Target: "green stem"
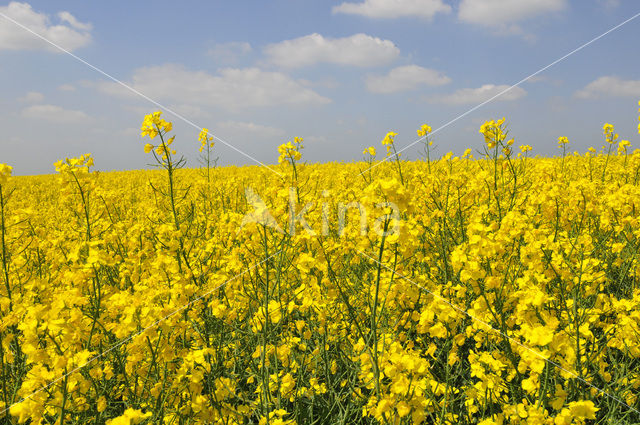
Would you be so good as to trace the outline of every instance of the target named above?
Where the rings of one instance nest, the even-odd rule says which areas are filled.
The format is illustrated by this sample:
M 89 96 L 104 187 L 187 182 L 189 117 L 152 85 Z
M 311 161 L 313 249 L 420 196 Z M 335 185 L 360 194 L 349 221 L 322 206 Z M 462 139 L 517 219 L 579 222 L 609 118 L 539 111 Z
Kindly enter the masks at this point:
M 61 411 L 60 418 L 60 422 L 59 420 L 60 425 L 64 425 L 66 405 L 67 399 L 67 392 L 68 374 L 66 367 L 65 368 L 65 376 L 63 384 L 63 397 Z
M 7 257 L 8 255 L 6 244 L 6 233 L 5 210 L 5 203 L 6 203 L 2 189 L 2 187 L 0 184 L 0 231 L 2 254 L 2 260 L 5 285 L 10 303 L 9 304 L 9 311 L 12 311 L 12 296 L 10 284 L 9 279 L 9 266 Z
M 404 186 L 404 181 L 401 167 L 400 158 L 396 150 L 395 145 L 394 143 L 391 143 L 391 145 L 393 149 L 396 160 L 396 164 L 398 169 L 400 180 L 402 185 Z
M 386 234 L 390 220 L 388 217 L 384 224 L 384 228 L 381 242 L 378 257 L 377 273 L 375 287 L 375 293 L 373 301 L 371 320 L 371 331 L 373 342 L 373 365 L 376 389 L 378 401 L 380 400 L 380 374 L 378 364 L 378 346 L 377 323 L 377 310 L 381 276 L 382 264 L 382 259 L 386 237 Z
M 4 357 L 4 348 L 1 342 L 4 338 L 3 332 L 0 332 L 0 365 L 2 373 L 1 379 L 2 381 L 2 391 L 4 406 L 5 408 L 9 406 L 7 384 L 8 378 L 5 366 Z M 10 423 L 9 419 L 10 415 L 8 408 L 5 412 L 5 416 L 7 419 L 7 423 Z
M 261 357 L 262 369 L 263 394 L 264 398 L 264 413 L 267 425 L 269 424 L 269 401 L 270 397 L 269 378 L 266 362 L 267 350 L 268 326 L 270 318 L 268 305 L 269 301 L 269 270 L 268 263 L 265 263 L 265 286 L 264 299 L 265 319 L 264 321 L 262 338 L 263 340 Z M 264 248 L 265 258 L 268 259 L 268 243 L 266 226 L 263 226 L 264 244 Z

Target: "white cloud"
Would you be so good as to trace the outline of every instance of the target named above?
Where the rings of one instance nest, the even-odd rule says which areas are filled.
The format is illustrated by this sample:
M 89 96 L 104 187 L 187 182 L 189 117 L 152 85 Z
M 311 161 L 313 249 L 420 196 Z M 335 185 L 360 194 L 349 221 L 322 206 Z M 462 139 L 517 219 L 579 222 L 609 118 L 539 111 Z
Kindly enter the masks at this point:
M 219 43 L 210 48 L 207 54 L 220 63 L 229 64 L 237 63 L 241 58 L 251 53 L 253 49 L 248 42 L 229 42 L 227 43 Z
M 566 8 L 568 4 L 568 0 L 462 0 L 459 7 L 458 16 L 461 21 L 492 27 L 496 25 L 496 22 L 507 22 L 511 23 L 530 18 L 547 13 L 560 11 Z
M 202 71 L 190 71 L 181 65 L 166 64 L 160 66 L 144 67 L 135 70 L 131 81 L 128 85 L 147 96 L 157 101 L 200 106 L 211 106 L 235 110 L 250 107 L 262 107 L 282 105 L 328 104 L 331 100 L 304 86 L 298 81 L 280 72 L 269 72 L 254 68 L 223 68 L 215 75 Z M 125 87 L 113 82 L 103 81 L 94 84 L 98 89 L 107 94 L 131 97 L 138 97 Z
M 409 16 L 432 19 L 435 14 L 440 13 L 450 13 L 452 8 L 441 0 L 366 0 L 361 3 L 346 2 L 332 8 L 333 13 L 339 13 L 359 15 L 371 18 L 395 18 Z
M 72 27 L 79 30 L 84 31 L 88 31 L 92 30 L 93 26 L 89 23 L 82 23 L 77 20 L 72 14 L 66 11 L 58 12 L 58 16 L 60 20 L 67 23 Z
M 63 84 L 59 86 L 58 85 L 58 90 L 63 91 L 74 91 L 77 89 L 71 84 Z
M 312 88 L 317 87 L 330 89 L 334 89 L 339 88 L 340 84 L 336 78 L 332 76 L 325 76 L 313 81 L 304 79 L 300 79 L 297 81 L 306 87 Z
M 640 80 L 623 80 L 616 76 L 603 76 L 588 84 L 582 89 L 575 93 L 576 98 L 591 99 L 606 97 L 640 97 Z
M 26 94 L 26 95 L 19 98 L 17 99 L 21 102 L 28 103 L 39 103 L 43 101 L 44 99 L 44 95 L 39 92 L 31 91 Z
M 65 124 L 83 122 L 92 118 L 82 111 L 65 109 L 56 105 L 44 104 L 42 105 L 34 105 L 27 107 L 22 110 L 22 115 L 27 118 L 50 121 L 51 122 Z
M 35 12 L 28 3 L 11 2 L 8 6 L 0 7 L 0 12 L 50 41 L 68 50 L 73 50 L 86 45 L 92 40 L 89 31 L 92 25 L 79 22 L 68 12 L 59 12 L 58 17 L 60 23 L 52 24 L 50 19 L 47 15 Z M 61 52 L 54 47 L 23 28 L 4 18 L 0 20 L 0 50 L 45 50 Z
M 421 67 L 416 65 L 409 65 L 395 68 L 385 75 L 371 75 L 366 78 L 366 86 L 369 91 L 375 93 L 392 93 L 414 89 L 422 85 L 433 86 L 440 86 L 451 82 L 451 79 L 445 75 L 435 70 Z
M 442 96 L 437 96 L 426 99 L 434 103 L 442 103 L 451 105 L 474 104 L 479 104 L 490 99 L 509 88 L 511 86 L 503 85 L 485 84 L 478 88 L 466 88 L 460 89 L 451 94 Z M 523 97 L 528 93 L 520 87 L 514 87 L 494 99 L 494 101 L 513 101 Z
M 280 137 L 285 135 L 285 131 L 281 129 L 269 126 L 262 125 L 251 122 L 230 121 L 218 122 L 215 129 L 223 132 L 223 133 L 235 135 L 246 135 L 262 137 Z
M 366 67 L 387 64 L 399 57 L 400 51 L 391 40 L 385 40 L 360 33 L 345 38 L 326 38 L 319 34 L 315 33 L 306 36 L 269 45 L 264 50 L 270 62 L 282 67 L 293 68 L 307 66 L 319 63 L 328 63 Z

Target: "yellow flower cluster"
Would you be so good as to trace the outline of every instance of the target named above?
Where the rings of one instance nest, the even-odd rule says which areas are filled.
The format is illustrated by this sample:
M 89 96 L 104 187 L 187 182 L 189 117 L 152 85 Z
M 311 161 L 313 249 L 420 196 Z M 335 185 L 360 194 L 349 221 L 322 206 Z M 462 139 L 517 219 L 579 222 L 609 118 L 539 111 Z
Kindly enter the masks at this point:
M 89 188 L 93 186 L 90 169 L 94 164 L 94 160 L 90 153 L 88 153 L 76 158 L 65 158 L 54 163 L 55 170 L 59 173 L 59 179 L 63 195 L 67 195 L 72 194 L 75 190 L 79 190 L 81 194 Z
M 303 138 L 299 137 L 295 137 L 292 143 L 291 140 L 285 144 L 280 145 L 278 148 L 278 153 L 280 154 L 278 158 L 278 163 L 282 164 L 282 163 L 286 162 L 299 161 L 301 158 L 301 151 L 304 147 L 302 144 Z
M 423 137 L 429 135 L 427 134 L 431 133 L 432 129 L 429 125 L 425 124 L 423 124 L 420 129 L 417 130 L 417 133 L 419 137 Z
M 482 125 L 479 131 L 484 136 L 487 147 L 491 149 L 503 143 L 507 136 L 507 133 L 505 125 L 505 119 L 504 117 L 496 121 L 493 120 L 487 121 Z M 506 146 L 510 146 L 514 143 L 514 139 L 510 139 L 505 142 Z
M 381 142 L 382 145 L 386 147 L 387 155 L 388 157 L 391 153 L 391 151 L 394 145 L 394 139 L 398 134 L 399 133 L 392 132 L 388 132 Z
M 94 159 L 92 158 L 90 153 L 89 153 L 76 158 L 67 158 L 63 160 L 57 161 L 54 165 L 56 172 L 63 174 L 67 173 L 76 174 L 88 174 L 90 169 L 94 164 Z
M 161 118 L 161 111 L 157 111 L 153 113 L 145 116 L 143 122 L 141 129 L 141 137 L 149 136 L 150 139 L 153 139 L 161 133 L 169 133 L 172 129 L 172 123 L 168 122 Z
M 148 136 L 151 140 L 158 136 L 162 137 L 160 143 L 156 145 L 149 143 L 145 144 L 144 151 L 147 153 L 154 151 L 154 154 L 161 158 L 166 163 L 168 156 L 176 154 L 175 150 L 168 148 L 174 142 L 175 136 L 170 137 L 169 139 L 165 140 L 164 136 L 172 130 L 172 123 L 168 122 L 161 118 L 161 111 L 157 111 L 145 116 L 141 128 L 141 136 L 143 137 Z
M 213 137 L 209 135 L 209 131 L 207 128 L 203 128 L 199 134 L 198 139 L 201 143 L 201 148 L 200 146 L 199 151 L 202 152 L 207 145 L 208 143 L 209 147 L 213 147 L 215 144 L 215 142 L 213 142 Z
M 640 363 L 640 150 L 615 156 L 603 152 L 557 158 L 497 157 L 473 159 L 468 149 L 460 158 L 450 153 L 435 161 L 386 161 L 367 171 L 371 178 L 357 178 L 367 163 L 295 164 L 300 158 L 301 138 L 280 147 L 281 164 L 273 167 L 280 173 L 296 170 L 295 187 L 265 167 L 212 167 L 210 183 L 199 170 L 176 167 L 169 153 L 164 168 L 144 171 L 93 173 L 89 154 L 56 163 L 56 169 L 78 190 L 63 198 L 64 184 L 52 176 L 11 177 L 12 197 L 1 198 L 0 333 L 0 421 L 13 424 L 180 424 L 184 423 L 267 424 L 345 423 L 416 424 L 538 424 L 639 423 Z M 487 146 L 509 147 L 503 119 L 482 126 Z M 172 127 L 157 114 L 146 116 L 143 134 L 162 137 Z M 0 195 L 12 169 L 0 164 Z M 272 220 L 246 223 L 257 210 Z M 390 147 L 396 134 L 390 132 L 382 144 Z M 73 178 L 90 175 L 91 185 Z
M 499 143 L 503 141 L 506 137 L 504 129 L 505 117 L 496 121 L 492 120 L 490 121 L 486 121 L 481 127 L 479 131 L 485 137 L 485 142 L 490 149 L 495 147 Z
M 11 176 L 12 174 L 12 167 L 6 164 L 0 164 L 0 185 L 5 184 Z
M 610 144 L 614 144 L 618 140 L 619 136 L 615 131 L 614 126 L 606 122 L 603 126 L 603 132 L 605 136 L 606 142 Z
M 376 151 L 375 147 L 371 146 L 372 147 L 365 148 L 363 151 L 363 155 L 370 155 L 371 157 L 375 157 L 376 155 Z

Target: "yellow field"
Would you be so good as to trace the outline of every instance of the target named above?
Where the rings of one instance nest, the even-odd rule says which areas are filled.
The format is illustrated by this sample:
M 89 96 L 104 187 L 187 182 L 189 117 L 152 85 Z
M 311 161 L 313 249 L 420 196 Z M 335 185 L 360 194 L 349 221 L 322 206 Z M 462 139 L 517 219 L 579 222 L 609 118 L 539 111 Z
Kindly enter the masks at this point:
M 59 163 L 56 176 L 11 177 L 9 168 L 0 168 L 2 218 L 0 423 L 62 424 L 91 423 L 126 424 L 140 423 L 309 424 L 350 423 L 531 424 L 640 423 L 640 219 L 640 151 L 629 153 L 614 131 L 605 126 L 605 151 L 565 155 L 568 140 L 559 140 L 563 155 L 555 158 L 528 158 L 528 147 L 513 148 L 501 120 L 483 125 L 485 157 L 446 157 L 430 161 L 375 161 L 375 150 L 366 150 L 366 160 L 361 163 L 304 165 L 301 140 L 281 146 L 279 165 L 185 169 L 172 148 L 185 151 L 199 147 L 183 140 L 169 146 L 170 125 L 156 115 L 146 117 L 147 153 L 158 161 L 159 170 L 100 173 L 89 171 L 93 160 L 87 156 Z M 392 132 L 382 141 L 389 154 L 396 152 Z M 206 132 L 200 137 L 204 155 L 212 148 Z

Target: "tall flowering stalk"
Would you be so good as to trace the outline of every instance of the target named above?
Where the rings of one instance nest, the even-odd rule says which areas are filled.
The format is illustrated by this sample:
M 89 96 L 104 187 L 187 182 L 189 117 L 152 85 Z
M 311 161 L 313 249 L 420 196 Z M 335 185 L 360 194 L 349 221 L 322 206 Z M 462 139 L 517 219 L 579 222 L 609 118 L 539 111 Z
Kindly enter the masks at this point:
M 511 194 L 511 205 L 513 205 L 517 192 L 517 173 L 511 160 L 512 150 L 512 146 L 514 143 L 514 138 L 507 139 L 508 132 L 504 117 L 496 121 L 486 121 L 480 128 L 479 132 L 484 135 L 485 147 L 485 154 L 492 160 L 494 167 L 493 189 L 499 218 L 502 218 L 501 204 L 498 187 L 498 166 L 502 158 L 507 161 L 499 168 L 503 171 L 506 166 L 510 169 L 513 179 L 513 190 Z
M 205 164 L 206 168 L 207 183 L 210 183 L 210 175 L 211 165 L 213 161 L 214 167 L 217 160 L 217 158 L 212 160 L 211 151 L 215 144 L 214 140 L 213 142 L 214 137 L 209 135 L 209 131 L 207 128 L 203 128 L 199 134 L 198 140 L 201 144 L 199 151 L 202 156 L 201 161 Z
M 505 122 L 504 116 L 503 119 L 487 121 L 482 125 L 479 131 L 484 136 L 486 153 L 494 162 L 494 189 L 497 189 L 497 180 L 498 160 L 501 155 L 504 155 L 509 161 L 512 151 L 511 146 L 514 144 L 514 138 L 507 140 L 508 132 Z
M 286 163 L 292 165 L 291 187 L 295 187 L 298 202 L 300 201 L 299 190 L 297 183 L 298 179 L 298 169 L 297 165 L 302 156 L 301 152 L 304 147 L 303 143 L 303 138 L 295 136 L 293 141 L 289 141 L 285 144 L 280 145 L 278 148 L 279 155 L 277 163 L 282 164 Z
M 427 161 L 428 169 L 429 173 L 431 173 L 431 166 L 430 149 L 434 142 L 429 140 L 429 133 L 431 133 L 432 129 L 429 125 L 423 124 L 420 129 L 417 130 L 417 134 L 420 138 L 424 137 L 424 145 L 425 153 Z
M 368 183 L 372 183 L 372 170 L 375 159 L 377 153 L 375 148 L 371 146 L 363 150 L 364 160 L 368 166 L 366 171 L 368 171 Z M 363 171 L 361 174 L 367 183 L 367 179 L 365 176 Z
M 568 137 L 562 136 L 560 138 L 559 136 L 557 143 L 558 143 L 558 147 L 562 149 L 562 159 L 561 172 L 564 173 L 565 160 L 567 148 L 567 146 L 569 143 Z
M 167 135 L 172 129 L 172 123 L 168 122 L 161 118 L 161 111 L 158 111 L 145 116 L 141 128 L 141 137 L 147 136 L 152 140 L 158 136 L 161 142 L 156 144 L 148 143 L 144 146 L 145 153 L 152 153 L 157 165 L 163 168 L 167 171 L 168 183 L 168 191 L 162 191 L 152 185 L 153 189 L 169 198 L 173 222 L 176 230 L 180 230 L 180 220 L 177 208 L 178 197 L 175 179 L 175 171 L 183 166 L 186 162 L 183 156 L 176 160 L 174 157 L 177 153 L 171 146 L 175 139 L 175 135 L 168 138 Z
M 91 200 L 93 190 L 95 189 L 95 183 L 94 176 L 90 171 L 90 167 L 94 166 L 94 161 L 90 153 L 74 158 L 68 158 L 59 161 L 54 164 L 56 170 L 59 174 L 62 187 L 62 191 L 64 195 L 73 195 L 74 191 L 79 196 L 82 207 L 82 215 L 84 220 L 85 236 L 86 240 L 90 241 L 92 237 L 92 221 L 90 215 Z
M 190 222 L 186 226 L 182 226 L 183 223 L 193 219 L 194 205 L 189 209 L 181 208 L 181 204 L 187 197 L 190 187 L 179 188 L 176 179 L 176 171 L 186 165 L 186 159 L 182 156 L 176 159 L 177 152 L 171 146 L 175 139 L 175 135 L 168 138 L 168 134 L 172 129 L 172 123 L 161 118 L 161 112 L 157 111 L 144 117 L 141 129 L 142 137 L 148 136 L 152 140 L 157 136 L 160 142 L 156 144 L 147 143 L 144 148 L 145 152 L 152 153 L 157 166 L 167 170 L 167 189 L 162 189 L 151 184 L 152 189 L 157 193 L 168 199 L 169 203 L 168 209 L 170 214 L 177 248 L 174 253 L 178 263 L 179 271 L 183 271 L 183 263 L 187 268 L 191 279 L 197 284 L 188 254 L 190 250 L 185 248 L 185 244 L 191 244 L 186 234 L 191 227 Z
M 613 125 L 606 122 L 603 126 L 603 133 L 605 137 L 605 141 L 606 145 L 602 147 L 607 149 L 604 167 L 603 166 L 602 181 L 604 181 L 609 160 L 610 155 L 614 145 L 618 142 L 619 134 L 615 133 L 615 129 Z
M 386 147 L 386 152 L 387 150 L 386 156 L 388 157 L 395 156 L 395 162 L 399 175 L 400 180 L 402 185 L 404 185 L 404 181 L 400 159 L 400 155 L 397 151 L 395 146 L 395 142 L 394 138 L 399 133 L 392 132 L 388 132 L 385 137 L 381 142 L 382 145 Z
M 518 157 L 521 158 L 522 168 L 522 170 L 523 176 L 526 172 L 526 166 L 528 155 L 528 154 L 532 149 L 533 148 L 529 145 L 521 145 L 520 147 L 519 145 L 520 152 L 518 153 Z

